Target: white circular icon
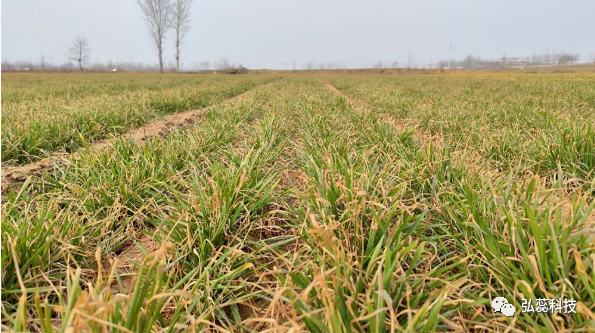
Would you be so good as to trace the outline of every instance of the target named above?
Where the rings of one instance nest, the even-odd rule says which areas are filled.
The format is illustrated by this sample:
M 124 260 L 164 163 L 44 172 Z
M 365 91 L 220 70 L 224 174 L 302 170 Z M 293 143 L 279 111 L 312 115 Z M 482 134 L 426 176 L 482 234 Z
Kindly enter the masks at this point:
M 507 304 L 508 302 L 506 298 L 502 297 L 496 297 L 492 302 L 492 307 L 495 313 L 496 312 L 500 312 L 502 305 Z
M 508 303 L 508 300 L 504 297 L 497 297 L 492 300 L 492 307 L 494 312 L 500 312 L 505 316 L 512 317 L 514 314 L 516 310 L 514 306 L 513 305 Z
M 511 317 L 514 315 L 515 311 L 515 307 L 511 304 L 503 304 L 500 311 L 504 316 Z

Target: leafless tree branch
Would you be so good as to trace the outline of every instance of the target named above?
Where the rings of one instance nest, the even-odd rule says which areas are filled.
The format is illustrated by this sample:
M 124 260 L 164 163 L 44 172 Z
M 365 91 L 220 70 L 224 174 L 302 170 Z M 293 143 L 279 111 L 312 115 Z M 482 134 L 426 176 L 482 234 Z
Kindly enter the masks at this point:
M 90 44 L 87 38 L 76 34 L 74 41 L 70 45 L 68 51 L 68 58 L 73 61 L 77 62 L 81 73 L 83 71 L 84 65 L 89 61 L 90 57 L 90 50 L 91 52 Z
M 172 7 L 170 0 L 137 0 L 138 3 L 142 11 L 144 20 L 147 22 L 149 29 L 149 34 L 155 43 L 158 52 L 160 72 L 163 73 L 163 41 L 167 30 L 171 27 Z
M 177 74 L 180 70 L 180 55 L 181 51 L 180 48 L 182 40 L 188 32 L 190 28 L 189 25 L 189 18 L 191 7 L 193 0 L 174 0 L 173 7 L 173 15 L 172 19 L 175 32 L 175 53 Z

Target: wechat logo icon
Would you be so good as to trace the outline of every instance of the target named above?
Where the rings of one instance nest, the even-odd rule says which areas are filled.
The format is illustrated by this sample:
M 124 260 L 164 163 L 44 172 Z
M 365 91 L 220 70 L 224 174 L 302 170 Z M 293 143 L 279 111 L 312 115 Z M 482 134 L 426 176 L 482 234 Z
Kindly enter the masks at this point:
M 505 316 L 510 317 L 512 317 L 515 313 L 516 309 L 513 305 L 508 303 L 508 300 L 504 297 L 497 297 L 492 300 L 492 307 L 494 312 L 499 312 Z

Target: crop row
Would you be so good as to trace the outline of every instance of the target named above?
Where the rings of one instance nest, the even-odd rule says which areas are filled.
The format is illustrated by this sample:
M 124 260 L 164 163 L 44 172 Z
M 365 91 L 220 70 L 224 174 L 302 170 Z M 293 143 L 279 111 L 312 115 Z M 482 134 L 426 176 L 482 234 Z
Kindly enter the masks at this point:
M 40 82 L 29 83 L 27 91 L 31 93 L 50 91 L 45 98 L 25 98 L 17 102 L 12 96 L 11 88 L 20 93 L 23 88 L 15 89 L 10 84 L 3 90 L 2 139 L 2 163 L 7 164 L 22 164 L 34 161 L 54 152 L 70 152 L 89 143 L 120 134 L 143 125 L 150 121 L 168 114 L 205 107 L 240 94 L 258 85 L 269 81 L 271 77 L 245 77 L 238 79 L 224 79 L 194 76 L 190 79 L 172 79 L 164 84 L 157 85 L 149 80 L 144 86 L 129 90 L 130 83 L 119 77 L 107 84 L 101 81 L 81 84 L 82 88 L 72 90 L 69 75 L 63 75 L 54 82 L 60 88 L 42 86 Z M 9 97 L 5 101 L 5 93 Z
M 401 332 L 471 330 L 481 327 L 495 331 L 511 330 L 541 332 L 590 329 L 593 320 L 595 285 L 593 246 L 593 183 L 586 178 L 579 181 L 564 171 L 529 174 L 531 168 L 491 167 L 493 162 L 475 141 L 451 141 L 445 131 L 443 144 L 429 144 L 416 117 L 399 116 L 394 109 L 376 110 L 375 99 L 353 93 L 371 109 L 354 108 L 345 97 L 338 97 L 313 77 L 300 75 L 256 87 L 243 98 L 209 108 L 199 122 L 142 144 L 120 141 L 112 149 L 99 152 L 84 151 L 70 164 L 40 178 L 29 179 L 18 192 L 8 194 L 2 207 L 2 304 L 5 327 L 49 331 L 62 328 L 146 332 L 161 328 L 171 330 L 226 331 Z M 579 313 L 559 315 L 520 313 L 511 318 L 492 313 L 490 302 L 495 296 L 504 296 L 519 310 L 523 298 L 565 298 L 579 301 Z M 346 92 L 352 86 L 376 85 L 382 78 L 324 77 Z M 478 149 L 482 158 L 470 160 L 462 151 Z M 134 262 L 131 268 L 119 266 L 118 261 Z M 156 245 L 148 250 L 146 238 Z

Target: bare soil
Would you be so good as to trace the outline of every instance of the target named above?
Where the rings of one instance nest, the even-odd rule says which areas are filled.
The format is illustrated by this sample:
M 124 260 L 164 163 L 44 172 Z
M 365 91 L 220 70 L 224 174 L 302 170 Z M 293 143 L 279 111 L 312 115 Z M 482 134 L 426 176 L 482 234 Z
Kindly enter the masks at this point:
M 193 123 L 207 110 L 214 106 L 209 106 L 202 109 L 197 109 L 179 113 L 172 114 L 149 123 L 142 127 L 134 129 L 123 135 L 100 141 L 91 144 L 88 149 L 96 151 L 100 151 L 112 147 L 115 142 L 122 139 L 127 139 L 138 144 L 150 138 L 163 135 L 175 128 L 186 127 Z M 39 176 L 45 172 L 52 170 L 57 165 L 67 165 L 69 161 L 77 157 L 78 151 L 71 154 L 55 154 L 50 157 L 42 159 L 38 161 L 24 165 L 11 167 L 2 167 L 1 174 L 2 193 L 6 192 L 11 186 L 11 184 L 16 185 L 23 182 L 30 176 Z M 237 99 L 244 98 L 251 90 L 248 91 L 226 100 L 222 103 L 228 103 Z

